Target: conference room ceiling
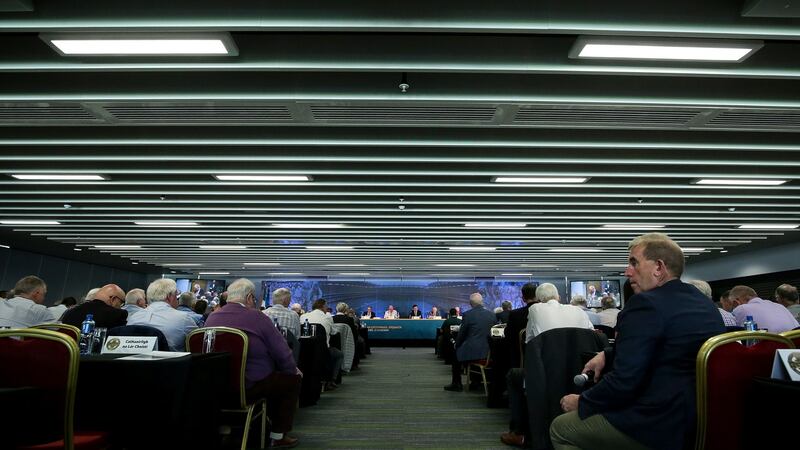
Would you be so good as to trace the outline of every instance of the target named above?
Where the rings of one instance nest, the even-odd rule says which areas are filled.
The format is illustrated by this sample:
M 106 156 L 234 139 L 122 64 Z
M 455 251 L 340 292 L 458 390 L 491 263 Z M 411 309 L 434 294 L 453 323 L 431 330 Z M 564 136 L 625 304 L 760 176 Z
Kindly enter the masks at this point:
M 197 274 L 211 272 L 250 276 L 406 277 L 618 275 L 625 265 L 628 240 L 650 230 L 667 232 L 685 248 L 690 262 L 797 240 L 797 228 L 769 229 L 800 224 L 800 21 L 792 8 L 776 8 L 774 2 L 684 1 L 654 4 L 650 2 L 449 1 L 388 3 L 374 2 L 34 1 L 29 12 L 22 0 L 0 4 L 0 221 L 58 221 L 58 225 L 5 224 L 0 245 L 50 240 L 54 247 L 83 250 L 75 258 L 104 252 L 139 270 Z M 228 33 L 239 52 L 234 56 L 62 56 L 45 42 L 48 34 L 88 33 Z M 578 37 L 709 40 L 754 42 L 764 45 L 741 63 L 570 58 Z M 220 181 L 219 175 L 306 176 L 309 181 Z M 100 175 L 101 181 L 20 180 L 11 175 Z M 775 186 L 725 186 L 696 184 L 701 179 L 786 182 Z M 499 183 L 496 177 L 585 178 L 584 182 Z

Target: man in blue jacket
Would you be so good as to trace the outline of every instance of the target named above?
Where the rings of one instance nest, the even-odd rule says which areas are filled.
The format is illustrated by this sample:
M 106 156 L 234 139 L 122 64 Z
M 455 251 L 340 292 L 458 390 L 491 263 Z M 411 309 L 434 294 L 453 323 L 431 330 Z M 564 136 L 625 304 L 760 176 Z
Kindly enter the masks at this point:
M 695 383 L 695 363 L 698 350 L 707 339 L 725 331 L 721 317 L 714 306 L 694 287 L 679 281 L 684 267 L 684 256 L 679 246 L 664 234 L 650 233 L 634 239 L 629 245 L 629 263 L 626 274 L 635 293 L 618 316 L 616 348 L 600 353 L 587 363 L 583 372 L 594 371 L 598 384 L 580 395 L 572 394 L 562 397 L 561 406 L 566 413 L 555 419 L 550 429 L 554 449 L 638 449 L 643 448 L 666 449 L 680 449 L 693 432 L 696 416 Z M 599 375 L 605 368 L 607 373 L 600 380 Z
M 454 391 L 464 390 L 460 377 L 462 364 L 467 362 L 486 359 L 489 349 L 489 344 L 488 340 L 491 332 L 491 328 L 496 322 L 495 313 L 484 308 L 482 294 L 474 293 L 470 295 L 471 309 L 463 314 L 463 318 L 455 344 L 457 361 L 452 363 L 452 381 L 450 385 L 444 387 L 445 390 Z

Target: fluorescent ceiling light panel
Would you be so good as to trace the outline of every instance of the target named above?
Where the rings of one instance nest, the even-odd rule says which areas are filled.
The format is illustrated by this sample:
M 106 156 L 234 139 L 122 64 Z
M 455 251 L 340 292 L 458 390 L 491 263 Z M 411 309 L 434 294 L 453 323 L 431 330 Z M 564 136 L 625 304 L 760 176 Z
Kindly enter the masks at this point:
M 93 248 L 96 249 L 103 249 L 114 250 L 112 249 L 121 250 L 139 249 L 143 248 L 139 245 L 94 245 Z
M 200 225 L 196 222 L 169 221 L 136 221 L 135 224 L 140 226 L 149 227 L 194 227 Z
M 465 223 L 464 225 L 465 227 L 486 228 L 519 228 L 526 227 L 527 224 L 523 222 L 472 222 L 470 223 Z
M 303 273 L 299 273 L 293 272 L 295 273 L 289 272 L 274 272 L 269 274 L 270 275 L 303 275 Z
M 174 264 L 164 264 L 161 266 L 172 267 L 195 267 L 202 266 L 202 264 L 196 263 L 178 263 Z
M 348 276 L 363 276 L 370 275 L 370 273 L 366 272 L 342 272 L 344 273 L 339 273 L 339 275 Z
M 530 273 L 503 273 L 502 276 L 531 276 L 534 274 Z
M 325 266 L 332 267 L 364 267 L 367 265 L 363 264 L 328 264 Z
M 219 174 L 213 176 L 221 181 L 296 181 L 300 182 L 307 181 L 311 181 L 311 177 L 304 175 L 232 175 Z
M 468 247 L 464 246 L 466 247 L 449 247 L 450 252 L 451 251 L 455 251 L 474 252 L 485 252 L 494 251 L 497 249 L 494 247 Z
M 476 265 L 474 264 L 435 264 L 435 266 L 440 267 L 473 267 Z
M 249 266 L 279 266 L 280 264 L 281 263 L 271 262 L 246 262 L 242 265 Z
M 721 179 L 709 178 L 707 179 L 700 179 L 692 182 L 695 184 L 704 185 L 740 186 L 776 186 L 784 184 L 789 180 L 773 179 Z
M 17 179 L 22 180 L 47 181 L 103 181 L 107 179 L 102 176 L 89 174 L 12 174 L 11 176 Z
M 231 273 L 229 272 L 198 272 L 199 275 L 228 275 Z
M 57 221 L 37 220 L 0 220 L 0 224 L 5 225 L 60 225 L 61 223 Z
M 238 56 L 238 49 L 229 33 L 224 32 L 206 33 L 148 33 L 142 32 L 122 33 L 68 33 L 40 33 L 40 38 L 62 56 L 158 56 L 162 55 L 177 56 L 195 56 L 199 55 L 218 56 Z
M 496 183 L 519 183 L 542 184 L 576 184 L 585 183 L 590 178 L 586 177 L 519 177 L 497 176 L 491 180 Z
M 552 248 L 547 251 L 554 252 L 577 253 L 585 253 L 601 252 L 605 251 L 601 249 L 587 248 Z
M 798 228 L 799 224 L 744 224 L 739 226 L 740 229 L 793 229 Z
M 276 223 L 272 225 L 279 228 L 304 229 L 326 229 L 341 228 L 345 226 L 342 224 L 324 223 Z
M 306 246 L 305 248 L 309 250 L 353 250 L 353 247 L 349 246 L 332 246 L 321 245 L 317 246 Z
M 8 249 L 11 247 L 7 245 L 0 244 L 0 248 L 4 248 Z
M 685 252 L 701 252 L 706 250 L 707 249 L 703 248 L 682 247 L 682 250 Z
M 206 250 L 243 250 L 248 248 L 242 245 L 200 245 L 198 248 Z
M 627 268 L 628 264 L 602 264 L 602 267 L 613 268 Z
M 665 228 L 665 225 L 649 224 L 607 224 L 602 226 L 602 229 L 613 230 L 642 230 L 661 229 Z
M 576 41 L 569 54 L 569 58 L 588 59 L 628 59 L 683 61 L 741 62 L 764 46 L 762 41 L 723 40 L 658 38 L 610 37 L 580 36 Z

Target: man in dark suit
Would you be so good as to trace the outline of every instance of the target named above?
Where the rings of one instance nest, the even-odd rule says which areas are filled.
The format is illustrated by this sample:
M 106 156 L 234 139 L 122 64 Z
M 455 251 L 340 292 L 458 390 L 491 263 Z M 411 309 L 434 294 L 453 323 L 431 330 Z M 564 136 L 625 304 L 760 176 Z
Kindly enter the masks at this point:
M 531 283 L 527 283 L 521 287 L 521 294 L 524 304 L 522 307 L 513 310 L 509 312 L 507 325 L 505 331 L 505 347 L 509 350 L 511 367 L 519 367 L 521 359 L 519 344 L 519 333 L 527 327 L 529 308 L 531 305 L 537 302 L 535 296 L 537 285 Z
M 452 383 L 443 389 L 450 391 L 463 391 L 463 386 L 461 382 L 461 368 L 463 363 L 485 359 L 489 350 L 489 343 L 490 329 L 496 322 L 496 318 L 493 312 L 484 308 L 482 295 L 474 292 L 470 297 L 470 304 L 472 309 L 464 313 L 456 341 L 456 360 L 452 365 Z
M 721 317 L 714 306 L 695 287 L 679 281 L 684 267 L 684 256 L 679 246 L 664 234 L 650 233 L 634 239 L 629 245 L 629 263 L 626 274 L 635 293 L 618 316 L 616 347 L 599 353 L 585 365 L 583 372 L 594 371 L 598 384 L 580 395 L 570 394 L 562 397 L 561 406 L 566 413 L 555 419 L 549 430 L 554 448 L 639 448 L 672 449 L 684 447 L 695 426 L 695 359 L 700 346 L 710 337 L 725 332 Z M 599 377 L 604 368 L 611 369 L 603 378 Z
M 422 312 L 419 308 L 415 303 L 412 307 L 412 309 L 409 314 L 408 318 L 411 319 L 416 318 L 414 317 L 422 318 Z
M 512 302 L 505 300 L 507 301 L 503 301 L 501 305 L 502 311 L 496 313 L 497 323 L 508 323 L 509 316 L 512 309 Z
M 95 326 L 99 328 L 110 328 L 126 325 L 128 312 L 120 307 L 125 301 L 125 292 L 118 286 L 114 284 L 109 284 L 104 286 L 94 295 L 94 299 L 83 303 L 66 311 L 61 322 L 81 328 L 82 323 L 88 314 L 92 314 L 95 322 Z
M 368 306 L 366 311 L 362 314 L 362 318 L 373 319 L 375 318 L 375 314 L 371 306 Z

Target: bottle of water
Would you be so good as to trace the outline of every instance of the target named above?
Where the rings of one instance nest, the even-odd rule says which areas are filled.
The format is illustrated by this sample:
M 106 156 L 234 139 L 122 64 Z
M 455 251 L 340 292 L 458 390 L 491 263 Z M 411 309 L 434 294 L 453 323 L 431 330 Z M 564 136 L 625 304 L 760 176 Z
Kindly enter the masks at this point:
M 746 319 L 743 324 L 745 331 L 755 331 L 757 330 L 756 325 L 753 319 L 753 316 L 746 316 Z
M 310 336 L 310 325 L 308 319 L 306 318 L 303 325 L 302 326 L 301 332 L 301 336 L 306 337 Z
M 79 343 L 80 353 L 83 354 L 91 354 L 93 350 L 94 331 L 95 327 L 95 322 L 92 314 L 87 314 L 86 319 L 82 322 L 81 331 L 81 335 Z

